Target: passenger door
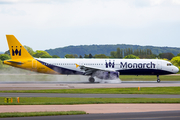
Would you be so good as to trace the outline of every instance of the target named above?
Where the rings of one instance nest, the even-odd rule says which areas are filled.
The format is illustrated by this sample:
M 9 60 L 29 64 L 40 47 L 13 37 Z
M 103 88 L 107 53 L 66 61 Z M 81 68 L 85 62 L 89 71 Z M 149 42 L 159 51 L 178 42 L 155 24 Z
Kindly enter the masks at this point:
M 157 69 L 162 69 L 162 62 L 161 61 L 157 61 Z

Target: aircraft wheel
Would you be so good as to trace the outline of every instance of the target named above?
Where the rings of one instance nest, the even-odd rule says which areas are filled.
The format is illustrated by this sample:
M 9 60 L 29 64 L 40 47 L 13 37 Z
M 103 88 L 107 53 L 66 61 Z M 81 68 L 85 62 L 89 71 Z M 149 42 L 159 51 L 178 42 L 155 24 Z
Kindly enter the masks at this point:
M 160 83 L 160 79 L 157 79 L 157 82 Z
M 157 83 L 160 83 L 159 75 L 157 75 Z
M 94 83 L 95 81 L 96 80 L 92 77 L 90 77 L 89 80 L 90 83 Z

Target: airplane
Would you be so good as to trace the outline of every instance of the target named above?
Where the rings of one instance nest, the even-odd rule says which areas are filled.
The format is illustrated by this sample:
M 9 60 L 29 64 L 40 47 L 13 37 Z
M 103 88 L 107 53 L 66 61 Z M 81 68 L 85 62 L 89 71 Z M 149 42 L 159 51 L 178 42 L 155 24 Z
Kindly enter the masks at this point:
M 109 80 L 119 79 L 120 74 L 121 75 L 155 75 L 157 76 L 157 80 L 158 84 L 160 82 L 159 75 L 176 74 L 179 70 L 179 69 L 171 63 L 167 61 L 163 60 L 155 59 L 81 59 L 77 59 L 55 58 L 35 58 L 31 56 L 28 52 L 22 45 L 15 37 L 14 35 L 6 35 L 7 40 L 10 52 L 11 58 L 10 60 L 5 60 L 3 63 L 11 66 L 20 68 L 24 69 L 41 73 L 53 74 L 74 75 L 81 75 L 90 76 L 89 79 L 90 84 L 95 82 L 95 78 L 93 77 L 96 77 L 100 79 Z

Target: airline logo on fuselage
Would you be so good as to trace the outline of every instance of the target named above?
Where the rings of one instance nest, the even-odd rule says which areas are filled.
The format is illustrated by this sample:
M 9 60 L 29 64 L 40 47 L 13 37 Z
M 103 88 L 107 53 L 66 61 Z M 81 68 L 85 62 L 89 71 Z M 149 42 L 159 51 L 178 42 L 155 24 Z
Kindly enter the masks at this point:
M 108 68 L 114 68 L 115 65 L 114 62 L 109 62 L 111 61 L 105 63 L 107 69 Z
M 155 68 L 155 64 L 153 62 L 145 63 L 133 63 L 123 62 L 125 63 L 121 62 L 120 63 L 120 68 Z
M 18 47 L 17 45 L 15 50 L 14 50 L 12 45 L 12 56 L 16 56 L 14 55 L 19 56 L 21 56 L 21 50 L 22 46 L 21 45 L 18 51 Z

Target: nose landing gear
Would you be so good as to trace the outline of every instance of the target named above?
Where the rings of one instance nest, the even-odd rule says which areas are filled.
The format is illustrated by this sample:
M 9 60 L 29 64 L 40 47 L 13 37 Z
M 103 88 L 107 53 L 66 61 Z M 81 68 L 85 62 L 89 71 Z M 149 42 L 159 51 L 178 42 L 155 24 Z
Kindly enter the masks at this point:
M 159 79 L 159 75 L 157 75 L 157 83 L 160 83 L 161 80 Z

